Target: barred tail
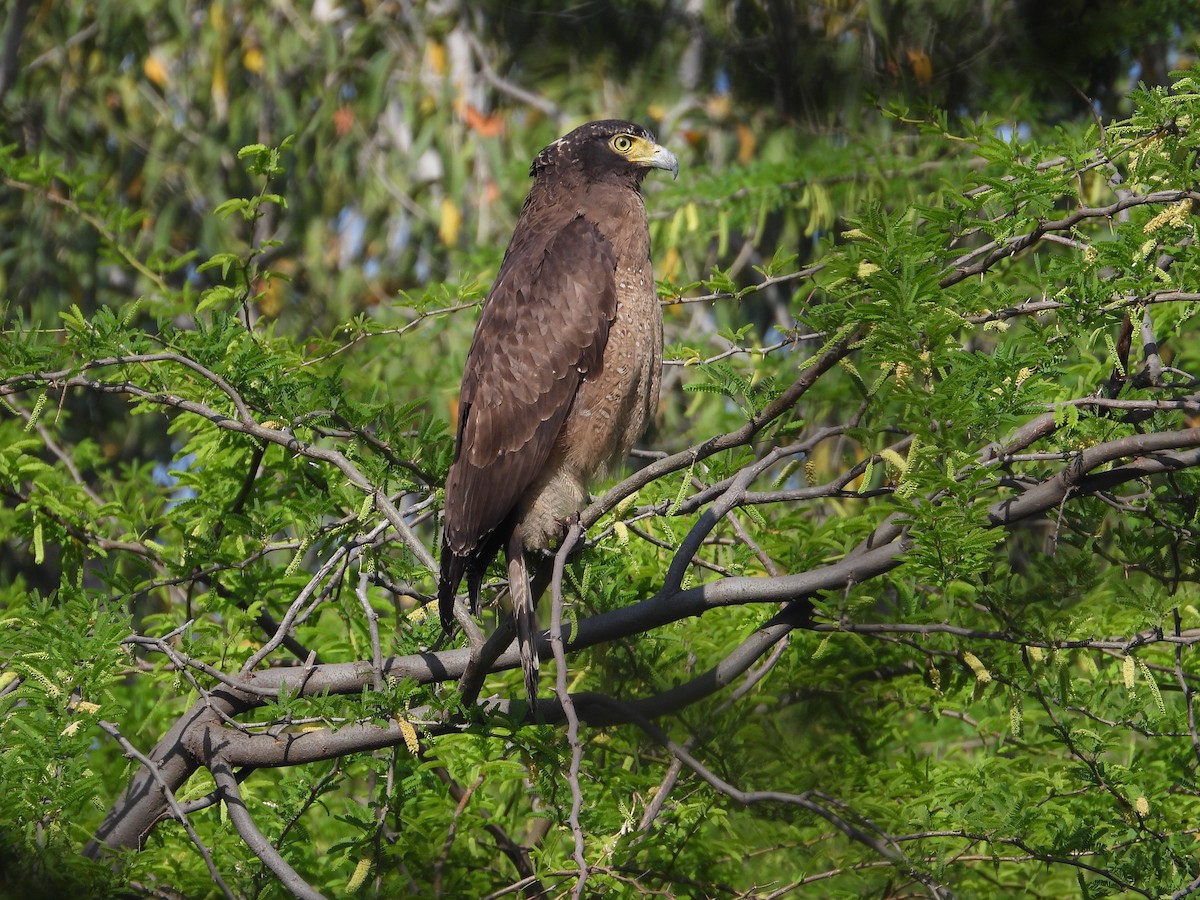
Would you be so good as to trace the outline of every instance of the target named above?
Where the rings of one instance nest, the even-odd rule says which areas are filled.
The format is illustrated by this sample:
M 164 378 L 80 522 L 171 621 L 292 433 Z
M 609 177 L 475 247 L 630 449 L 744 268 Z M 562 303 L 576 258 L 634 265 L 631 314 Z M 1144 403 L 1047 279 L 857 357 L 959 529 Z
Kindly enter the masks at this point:
M 539 660 L 535 644 L 536 626 L 533 601 L 520 529 L 515 528 L 507 547 L 509 586 L 512 610 L 526 691 L 532 708 L 536 703 L 538 688 Z
M 535 704 L 538 693 L 539 659 L 536 650 L 535 638 L 536 634 L 534 611 L 528 581 L 523 579 L 518 583 L 510 582 L 513 613 L 526 691 L 531 705 Z

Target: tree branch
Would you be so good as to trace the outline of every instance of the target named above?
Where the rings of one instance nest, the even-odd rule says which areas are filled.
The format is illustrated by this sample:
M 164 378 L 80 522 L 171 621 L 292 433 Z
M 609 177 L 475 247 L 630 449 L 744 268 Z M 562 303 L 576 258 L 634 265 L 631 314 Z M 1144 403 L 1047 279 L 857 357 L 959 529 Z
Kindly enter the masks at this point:
M 324 900 L 324 896 L 305 881 L 290 865 L 260 831 L 246 807 L 233 772 L 227 763 L 218 756 L 209 761 L 208 767 L 223 795 L 222 799 L 239 834 L 249 847 L 279 879 L 282 885 L 300 900 Z

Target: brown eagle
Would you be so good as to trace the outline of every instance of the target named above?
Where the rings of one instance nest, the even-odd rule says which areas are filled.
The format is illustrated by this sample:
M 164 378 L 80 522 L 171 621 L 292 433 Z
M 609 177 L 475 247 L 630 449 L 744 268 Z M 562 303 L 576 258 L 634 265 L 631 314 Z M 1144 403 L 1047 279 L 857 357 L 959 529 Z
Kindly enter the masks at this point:
M 648 225 L 639 185 L 652 167 L 678 174 L 678 160 L 643 128 L 627 121 L 607 120 L 585 124 L 541 150 L 530 167 L 534 180 L 474 334 L 461 383 L 456 452 L 447 480 L 438 606 L 444 631 L 453 630 L 455 595 L 465 575 L 473 613 L 478 613 L 480 586 L 486 568 L 503 546 L 509 563 L 509 587 L 529 699 L 536 697 L 537 659 L 533 641 L 533 602 L 522 555 L 526 549 L 546 549 L 563 535 L 566 522 L 585 506 L 589 481 L 626 456 L 654 412 L 658 399 L 662 350 L 662 319 L 652 271 Z

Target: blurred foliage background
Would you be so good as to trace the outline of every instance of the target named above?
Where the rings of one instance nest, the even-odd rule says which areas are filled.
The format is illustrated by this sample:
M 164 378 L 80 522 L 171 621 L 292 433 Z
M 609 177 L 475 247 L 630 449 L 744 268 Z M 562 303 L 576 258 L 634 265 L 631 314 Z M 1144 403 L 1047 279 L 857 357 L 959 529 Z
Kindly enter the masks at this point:
M 390 313 L 398 292 L 442 281 L 469 282 L 493 269 L 525 190 L 524 171 L 537 149 L 583 120 L 606 116 L 630 117 L 654 127 L 680 151 L 690 179 L 728 173 L 763 159 L 819 177 L 821 160 L 838 146 L 872 140 L 885 158 L 891 143 L 905 141 L 877 111 L 879 103 L 945 109 L 954 120 L 993 117 L 1024 128 L 1129 111 L 1121 100 L 1136 83 L 1163 84 L 1168 70 L 1186 63 L 1200 14 L 1191 2 L 938 2 L 700 2 L 472 3 L 367 3 L 104 2 L 69 4 L 15 0 L 8 10 L 8 33 L 16 43 L 4 60 L 2 140 L 20 153 L 58 157 L 96 192 L 136 211 L 126 235 L 155 268 L 224 246 L 239 223 L 214 220 L 207 211 L 250 187 L 233 154 L 243 145 L 295 135 L 295 165 L 278 188 L 290 205 L 271 264 L 293 280 L 274 284 L 255 311 L 298 333 L 327 331 L 363 310 Z M 3 207 L 5 242 L 0 285 L 12 302 L 26 306 L 44 288 L 87 308 L 136 289 L 100 257 L 100 238 L 68 208 L 32 209 L 9 186 Z M 757 240 L 772 253 L 782 229 L 794 251 L 828 221 L 810 226 L 811 207 L 776 199 L 769 212 L 784 219 Z M 664 246 L 665 275 L 704 274 L 712 263 L 729 264 L 742 247 Z M 186 262 L 170 273 L 172 282 L 205 283 Z M 881 159 L 862 159 L 856 168 L 864 180 Z
M 165 330 L 200 359 L 253 333 L 285 356 L 302 398 L 335 398 L 351 424 L 328 440 L 377 435 L 411 466 L 388 484 L 431 494 L 447 463 L 459 373 L 476 317 L 527 189 L 529 161 L 542 146 L 586 119 L 620 116 L 647 124 L 681 159 L 679 182 L 651 179 L 645 186 L 670 345 L 663 406 L 647 446 L 670 453 L 736 424 L 771 391 L 788 355 L 743 352 L 842 327 L 833 276 L 847 282 L 920 256 L 905 210 L 965 216 L 961 187 L 973 177 L 1002 183 L 1011 160 L 1054 138 L 1077 151 L 1079 197 L 1100 196 L 1108 182 L 1087 172 L 1082 135 L 1136 111 L 1134 92 L 1193 66 L 1200 21 L 1196 0 L 874 0 L 618 0 L 572 3 L 114 0 L 8 0 L 0 59 L 0 308 L 11 372 L 42 361 L 20 338 L 39 327 L 68 347 L 93 323 L 153 339 Z M 1030 699 L 1018 662 L 996 668 L 992 695 L 969 672 L 900 696 L 876 671 L 918 672 L 899 642 L 865 651 L 811 633 L 755 707 L 698 711 L 692 724 L 712 764 L 749 788 L 829 788 L 799 762 L 827 756 L 845 761 L 840 791 L 874 765 L 857 807 L 885 823 L 932 792 L 1004 836 L 1062 827 L 1061 843 L 1127 878 L 1153 870 L 1167 884 L 1190 836 L 1178 820 L 1160 826 L 1174 843 L 1153 860 L 1155 836 L 1117 816 L 1038 821 L 1038 799 L 1074 795 L 1066 769 L 1078 760 L 1056 739 L 1008 753 Z M 321 773 L 267 772 L 246 792 L 280 809 L 271 836 L 332 886 L 347 884 L 361 858 L 395 863 L 378 890 L 477 892 L 500 885 L 494 847 L 478 836 L 490 823 L 537 832 L 537 818 L 523 806 L 532 785 L 562 813 L 561 748 L 554 736 L 517 734 L 500 751 L 470 737 L 424 759 L 357 757 Z M 184 548 L 180 580 L 202 560 L 196 535 L 214 529 L 232 570 L 225 591 L 263 597 L 288 582 L 324 516 L 355 511 L 358 500 L 281 453 L 266 458 L 281 480 L 260 498 L 254 529 L 292 539 L 280 564 L 260 575 L 247 564 L 241 525 L 212 502 L 237 492 L 247 448 L 230 437 L 174 426 L 111 394 L 65 392 L 53 433 L 133 538 Z M 800 887 L 807 874 L 836 870 L 844 896 L 895 896 L 890 874 L 793 811 L 746 813 L 689 784 L 650 846 L 630 838 L 628 797 L 650 798 L 669 762 L 633 734 L 596 739 L 590 760 L 623 773 L 595 783 L 589 837 L 625 853 L 679 896 L 744 895 L 767 883 Z M 46 632 L 64 635 L 89 620 L 69 645 L 71 663 L 120 696 L 127 733 L 148 748 L 183 708 L 164 666 L 139 694 L 116 641 L 132 627 L 168 633 L 198 597 L 144 588 L 151 565 L 80 560 L 23 524 L 26 496 L 4 493 L 0 596 L 18 621 L 44 622 L 45 633 L 11 627 L 8 660 L 38 654 Z M 1040 532 L 1013 542 L 1013 576 L 981 599 L 967 589 L 993 544 L 961 548 L 960 570 L 924 545 L 888 602 L 901 618 L 943 615 L 924 587 L 957 616 L 1008 604 L 1057 635 L 1070 606 L 1112 597 L 1117 575 L 1092 570 L 1088 550 L 1046 562 Z M 0 765 L 1 782 L 26 804 L 5 829 L 52 844 L 46 824 L 23 814 L 52 792 L 69 852 L 36 870 L 51 897 L 80 863 L 73 857 L 128 774 L 118 748 L 94 730 L 73 731 L 55 696 L 47 723 L 18 739 L 47 742 L 60 767 Z M 1013 397 L 1026 364 L 1062 365 L 1064 396 L 1113 366 L 1103 351 L 1077 364 L 1034 328 L 1022 350 L 955 360 L 962 379 L 939 386 L 945 408 L 974 408 L 959 426 L 971 438 L 1016 421 L 1027 400 Z M 614 694 L 631 679 L 664 690 L 700 659 L 716 658 L 756 613 L 735 609 L 719 629 L 669 633 L 594 662 L 587 675 Z M 814 514 L 790 509 L 761 529 L 770 556 L 798 572 L 840 553 L 877 523 L 836 499 Z M 204 896 L 207 875 L 185 838 L 162 827 L 133 867 L 139 897 L 176 883 L 184 896 Z M 654 550 L 620 551 L 610 542 L 591 587 L 601 608 L 654 592 L 661 574 Z M 818 450 L 808 484 L 842 471 L 899 421 L 914 431 L 939 408 L 897 389 L 858 449 Z M 428 878 L 454 812 L 433 762 L 466 784 L 486 765 L 493 783 L 463 819 L 455 872 Z M 969 891 L 1020 892 L 1052 853 L 1001 841 L 979 850 L 1029 867 L 994 877 L 976 864 Z M 215 815 L 204 836 L 221 860 L 237 860 L 246 896 L 275 896 L 280 888 Z M 224 595 L 207 625 L 215 665 L 261 637 Z M 1068 704 L 1114 702 L 1089 720 L 1097 731 L 1138 717 L 1122 662 L 1110 658 L 1112 683 Z M 1192 770 L 1185 726 L 1177 721 L 1129 796 Z M 1040 262 L 961 303 L 980 316 L 1040 290 Z M 245 144 L 275 146 L 294 135 L 268 188 L 237 155 Z M 64 600 L 72 586 L 124 597 L 113 585 L 128 588 L 127 621 Z M 362 654 L 362 633 L 323 625 L 306 635 L 337 660 Z M 231 282 L 240 288 L 224 332 L 195 312 Z M 406 823 L 399 849 L 381 850 L 375 803 Z M 838 422 L 855 399 L 849 374 L 814 417 Z M 547 867 L 570 865 L 570 842 L 559 820 L 543 847 Z M 253 217 L 214 214 L 226 200 L 272 192 Z M 3 437 L 14 445 L 37 417 L 15 400 Z M 1123 606 L 1119 615 L 1070 627 L 1118 630 L 1146 624 Z M 796 274 L 844 253 L 820 289 Z M 684 483 L 655 485 L 639 502 L 667 506 Z M 1019 201 L 1048 214 L 1067 202 L 1032 190 Z M 1076 871 L 1054 871 L 1044 895 L 1076 889 Z M 732 571 L 757 570 L 742 546 L 718 559 Z M 1115 570 L 1151 546 L 1108 548 Z M 1100 531 L 1109 510 L 1088 508 L 1079 529 Z M 1143 719 L 1116 738 L 1132 760 Z M 1137 255 L 1129 239 L 1104 260 L 1117 268 Z M 1079 877 L 1080 896 L 1100 896 L 1112 883 Z M 325 821 L 310 812 L 316 797 L 338 790 Z M 980 328 L 969 346 L 993 350 L 1003 338 Z M 857 611 L 884 602 L 868 590 L 845 601 Z M 737 302 L 695 302 L 706 294 L 747 289 Z M 737 368 L 683 365 L 736 353 Z M 880 333 L 917 315 L 897 303 Z M 1138 614 L 1165 615 L 1166 595 L 1155 595 Z M 613 864 L 607 888 L 635 890 Z M 629 567 L 627 582 L 602 576 L 615 563 Z M 310 813 L 308 829 L 289 830 L 296 810 Z M 206 261 L 233 252 L 233 274 Z M 383 802 L 372 791 L 382 782 L 401 785 Z M 0 861 L 26 860 L 5 840 Z M 851 228 L 871 249 L 846 249 Z M 1036 398 L 1057 400 L 1048 375 Z M 1055 671 L 1092 666 L 1084 654 Z M 1190 312 L 1173 324 L 1194 335 Z M 946 703 L 953 715 L 920 719 Z M 396 570 L 418 580 L 410 559 Z

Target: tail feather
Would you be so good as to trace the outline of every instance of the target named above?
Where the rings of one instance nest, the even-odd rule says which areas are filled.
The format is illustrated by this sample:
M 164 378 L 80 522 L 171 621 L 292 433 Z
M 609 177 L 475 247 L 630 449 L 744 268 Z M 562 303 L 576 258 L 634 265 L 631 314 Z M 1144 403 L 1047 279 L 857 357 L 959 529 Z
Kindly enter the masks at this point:
M 539 659 L 535 644 L 536 628 L 533 599 L 530 586 L 523 546 L 518 529 L 506 550 L 508 561 L 509 591 L 526 692 L 531 706 L 535 705 L 538 693 Z
M 512 539 L 515 529 L 513 513 L 496 528 L 481 535 L 477 540 L 465 542 L 458 538 L 452 539 L 449 530 L 444 531 L 438 590 L 439 610 L 443 631 L 448 636 L 452 634 L 455 626 L 454 612 L 457 590 L 466 577 L 470 611 L 475 617 L 479 615 L 482 583 L 488 566 L 496 557 L 502 546 L 511 552 L 514 547 L 523 555 L 523 544 Z
M 443 632 L 448 636 L 452 633 L 455 625 L 454 612 L 457 590 L 466 572 L 467 564 L 466 558 L 456 555 L 447 547 L 443 547 L 440 569 L 438 590 L 439 612 Z

